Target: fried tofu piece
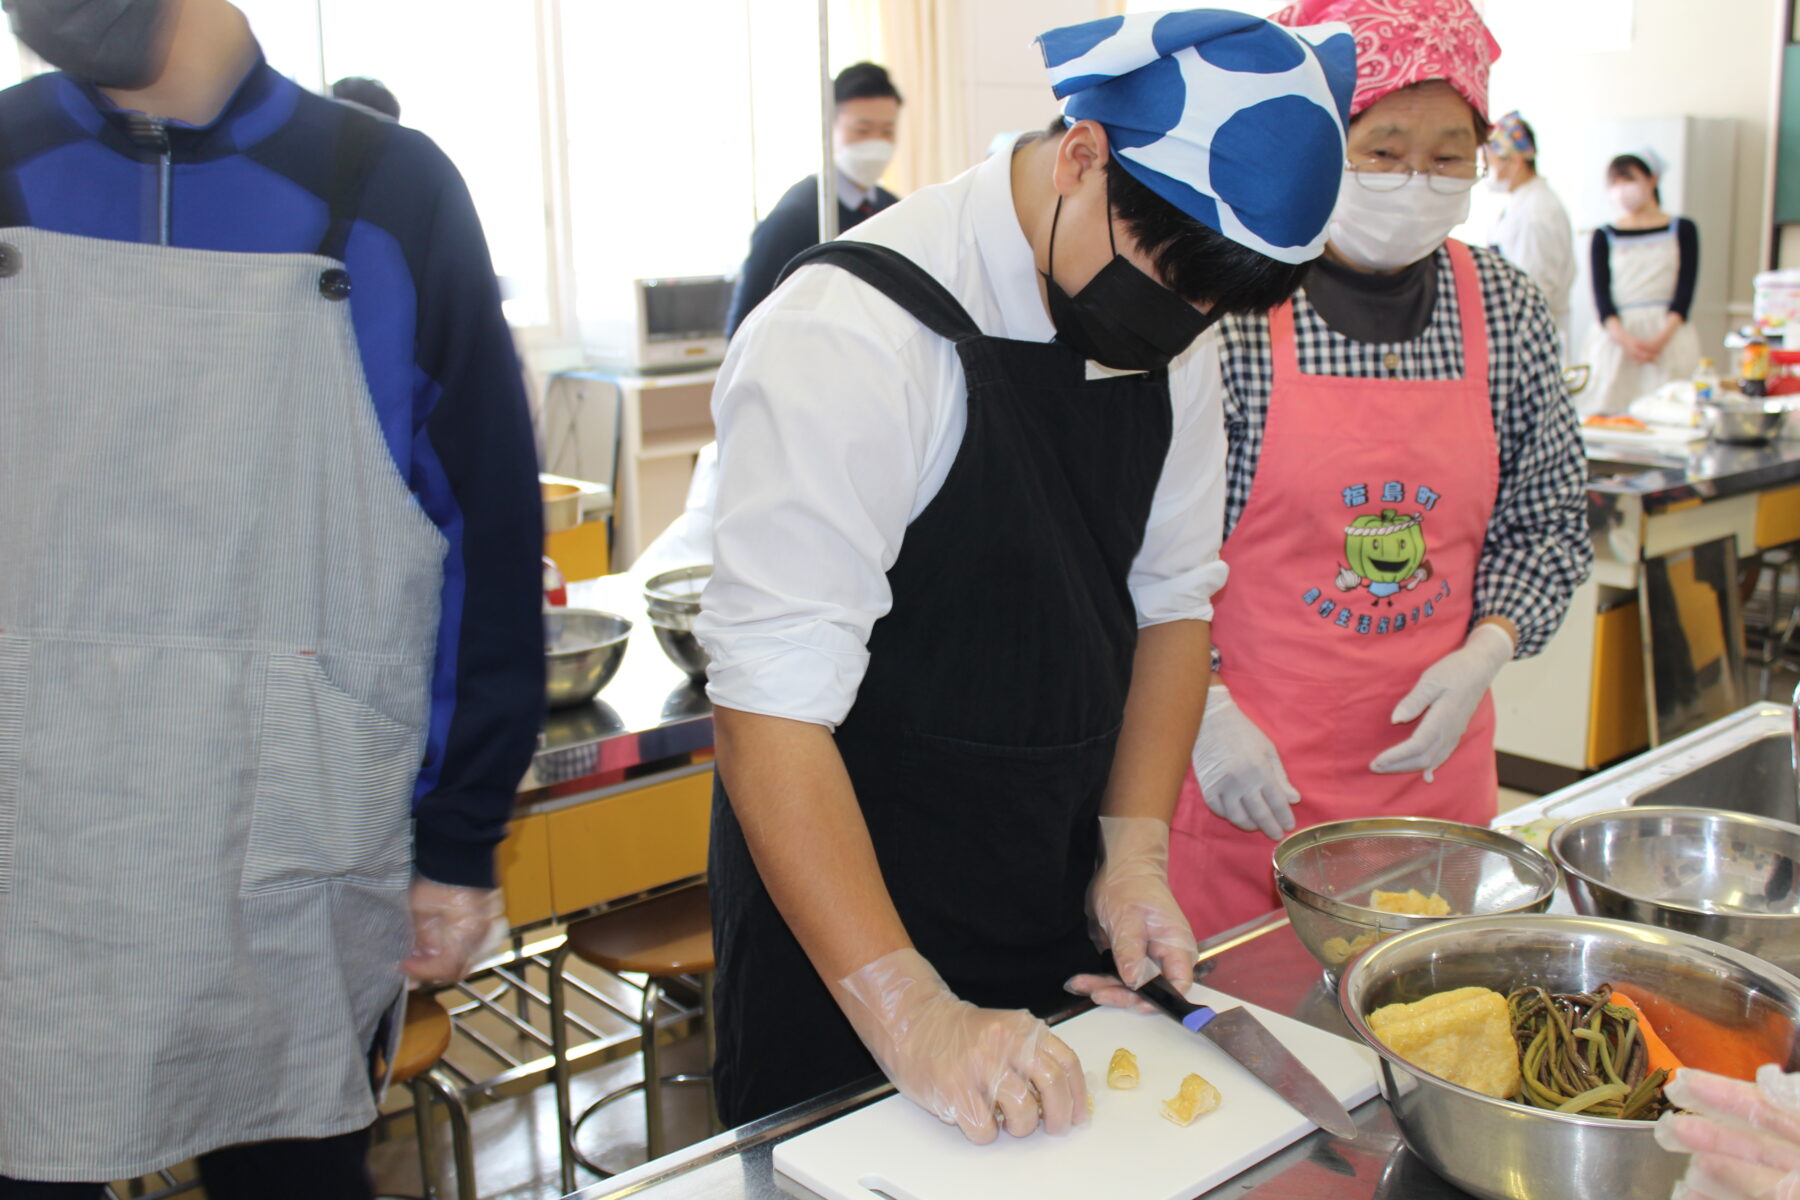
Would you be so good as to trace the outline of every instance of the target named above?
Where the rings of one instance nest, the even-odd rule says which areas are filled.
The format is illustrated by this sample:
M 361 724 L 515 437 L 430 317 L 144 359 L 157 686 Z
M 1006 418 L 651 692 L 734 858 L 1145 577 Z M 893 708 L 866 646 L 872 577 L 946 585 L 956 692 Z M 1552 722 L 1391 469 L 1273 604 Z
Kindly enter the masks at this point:
M 1107 1073 L 1107 1083 L 1110 1088 L 1124 1090 L 1134 1089 L 1138 1086 L 1140 1078 L 1138 1064 L 1135 1054 L 1127 1048 L 1117 1048 L 1111 1057 Z
M 1428 897 L 1415 888 L 1403 893 L 1382 891 L 1377 888 L 1371 892 L 1370 907 L 1376 910 L 1402 915 L 1427 916 L 1452 916 L 1451 907 L 1443 897 L 1435 892 Z
M 1415 1003 L 1388 1005 L 1368 1015 L 1368 1026 L 1394 1053 L 1433 1075 L 1491 1097 L 1510 1098 L 1520 1085 L 1518 1049 L 1513 1039 L 1506 997 L 1488 988 L 1468 987 L 1435 994 Z
M 1177 1096 L 1163 1102 L 1161 1112 L 1164 1118 L 1180 1126 L 1187 1126 L 1200 1116 L 1213 1111 L 1219 1107 L 1222 1101 L 1222 1096 L 1217 1088 L 1198 1074 L 1190 1073 L 1183 1079 Z
M 1341 937 L 1334 937 L 1326 940 L 1321 947 L 1322 952 L 1332 965 L 1342 965 L 1376 942 L 1377 934 L 1371 931 L 1360 935 L 1353 940 L 1347 940 Z

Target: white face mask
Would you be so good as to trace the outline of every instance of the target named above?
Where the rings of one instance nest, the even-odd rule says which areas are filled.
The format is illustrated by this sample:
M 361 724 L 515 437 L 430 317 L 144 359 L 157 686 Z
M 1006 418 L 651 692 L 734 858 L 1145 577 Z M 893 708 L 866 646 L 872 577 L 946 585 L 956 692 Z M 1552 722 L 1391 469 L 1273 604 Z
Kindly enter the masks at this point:
M 895 155 L 895 144 L 891 141 L 879 139 L 866 139 L 839 147 L 833 157 L 838 169 L 859 186 L 866 189 L 874 187 Z
M 1389 192 L 1374 192 L 1358 182 L 1354 172 L 1346 170 L 1328 230 L 1329 242 L 1351 265 L 1370 271 L 1396 271 L 1433 253 L 1470 214 L 1470 195 L 1468 189 L 1449 195 L 1432 190 L 1425 175 L 1415 174 L 1402 186 Z
M 1649 185 L 1639 179 L 1613 185 L 1608 191 L 1617 211 L 1626 215 L 1634 214 L 1645 207 L 1650 197 Z

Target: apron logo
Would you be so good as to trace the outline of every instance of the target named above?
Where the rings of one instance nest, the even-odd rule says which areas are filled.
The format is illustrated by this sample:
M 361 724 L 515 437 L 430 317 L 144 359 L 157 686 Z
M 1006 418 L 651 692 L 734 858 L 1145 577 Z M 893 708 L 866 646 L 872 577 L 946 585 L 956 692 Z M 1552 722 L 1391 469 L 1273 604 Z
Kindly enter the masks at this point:
M 1430 596 L 1408 609 L 1405 605 L 1432 576 L 1424 525 L 1426 513 L 1434 509 L 1442 495 L 1421 484 L 1412 498 L 1424 511 L 1404 513 L 1392 506 L 1354 517 L 1344 529 L 1344 559 L 1333 580 L 1333 590 L 1343 594 L 1368 589 L 1371 610 L 1394 609 L 1396 596 L 1402 598 L 1401 612 L 1355 612 L 1351 598 L 1328 599 L 1320 587 L 1309 588 L 1301 601 L 1335 626 L 1362 634 L 1398 633 L 1436 614 L 1436 605 L 1450 596 L 1449 582 L 1440 580 Z M 1353 509 L 1370 504 L 1369 485 L 1357 484 L 1342 489 L 1343 507 Z M 1402 481 L 1389 481 L 1382 486 L 1379 502 L 1385 505 L 1405 503 L 1408 495 Z

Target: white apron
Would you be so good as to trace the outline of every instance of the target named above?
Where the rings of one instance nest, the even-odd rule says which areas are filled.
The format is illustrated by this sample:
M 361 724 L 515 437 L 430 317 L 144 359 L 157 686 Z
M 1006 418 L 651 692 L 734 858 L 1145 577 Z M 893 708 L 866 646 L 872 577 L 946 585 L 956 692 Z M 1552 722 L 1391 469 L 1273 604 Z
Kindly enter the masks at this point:
M 1632 401 L 1649 394 L 1671 380 L 1691 379 L 1698 368 L 1701 346 L 1691 323 L 1685 322 L 1673 333 L 1658 360 L 1642 365 L 1609 337 L 1603 325 L 1596 325 L 1589 334 L 1584 359 L 1592 368 L 1591 382 L 1575 400 L 1582 416 L 1625 413 Z M 1608 238 L 1612 298 L 1626 332 L 1643 339 L 1660 332 L 1673 299 L 1679 274 L 1679 246 L 1673 222 L 1667 231 L 1621 238 L 1612 237 L 1602 228 L 1592 236 Z
M 367 1050 L 403 985 L 397 966 L 409 949 L 410 803 L 422 753 L 446 542 L 415 502 L 384 444 L 357 354 L 341 258 L 363 172 L 340 170 L 331 226 L 317 256 L 222 253 L 88 239 L 24 228 L 20 213 L 0 226 L 0 766 L 0 1175 L 49 1182 L 133 1177 L 226 1144 L 343 1134 L 374 1120 Z

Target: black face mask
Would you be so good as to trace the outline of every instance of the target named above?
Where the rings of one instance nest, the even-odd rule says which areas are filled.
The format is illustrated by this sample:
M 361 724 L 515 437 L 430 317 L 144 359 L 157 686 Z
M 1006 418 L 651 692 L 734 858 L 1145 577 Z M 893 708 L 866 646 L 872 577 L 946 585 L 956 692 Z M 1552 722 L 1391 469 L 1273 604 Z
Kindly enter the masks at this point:
M 71 75 L 98 86 L 131 89 L 149 86 L 161 72 L 167 21 L 173 16 L 173 5 L 166 0 L 5 0 L 0 5 L 9 14 L 15 35 L 43 59 Z
M 1044 274 L 1050 314 L 1059 340 L 1089 359 L 1116 370 L 1150 371 L 1164 367 L 1215 322 L 1217 315 L 1202 313 L 1172 291 L 1165 288 L 1118 253 L 1112 228 L 1109 186 L 1108 227 L 1114 258 L 1073 297 L 1066 293 L 1053 278 L 1055 234 L 1062 200 L 1058 198 L 1049 247 L 1049 272 Z

